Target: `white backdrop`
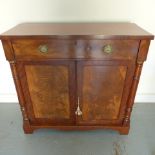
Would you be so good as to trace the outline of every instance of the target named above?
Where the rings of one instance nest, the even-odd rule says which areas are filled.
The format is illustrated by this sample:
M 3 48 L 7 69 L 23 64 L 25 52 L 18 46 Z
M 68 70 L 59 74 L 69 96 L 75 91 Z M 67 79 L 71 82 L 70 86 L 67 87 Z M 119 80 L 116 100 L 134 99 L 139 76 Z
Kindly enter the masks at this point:
M 0 0 L 0 33 L 1 33 L 14 26 L 20 23 L 25 22 L 93 22 L 116 21 L 127 21 L 136 23 L 140 26 L 152 33 L 155 34 L 155 0 L 93 0 Z M 142 74 L 141 79 L 136 97 L 136 102 L 155 102 L 155 41 L 152 41 L 148 57 L 148 61 L 145 63 Z M 5 59 L 1 43 L 0 45 L 0 102 L 17 102 L 17 98 L 9 66 Z

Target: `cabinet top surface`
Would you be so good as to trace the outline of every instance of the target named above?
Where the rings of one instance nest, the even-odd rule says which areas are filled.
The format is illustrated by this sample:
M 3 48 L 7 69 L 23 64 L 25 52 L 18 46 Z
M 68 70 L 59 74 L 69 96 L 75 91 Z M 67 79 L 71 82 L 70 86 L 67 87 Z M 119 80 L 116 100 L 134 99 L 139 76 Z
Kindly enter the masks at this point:
M 2 39 L 6 39 L 9 37 L 13 38 L 22 37 L 46 37 L 53 38 L 51 37 L 66 38 L 70 38 L 75 37 L 86 38 L 107 39 L 153 39 L 154 37 L 153 35 L 146 31 L 141 28 L 135 24 L 133 23 L 24 23 L 16 26 L 4 33 L 0 35 L 1 40 Z

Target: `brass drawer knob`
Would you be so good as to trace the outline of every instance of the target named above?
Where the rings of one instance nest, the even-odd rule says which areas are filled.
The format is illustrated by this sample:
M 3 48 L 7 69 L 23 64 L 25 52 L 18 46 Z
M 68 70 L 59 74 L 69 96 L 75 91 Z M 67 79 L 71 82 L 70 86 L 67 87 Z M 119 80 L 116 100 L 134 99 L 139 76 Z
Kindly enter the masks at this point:
M 112 53 L 112 46 L 109 44 L 108 44 L 104 46 L 102 50 L 103 50 L 103 52 L 108 54 Z
M 40 52 L 45 53 L 49 52 L 48 51 L 48 46 L 46 45 L 40 45 L 38 48 Z

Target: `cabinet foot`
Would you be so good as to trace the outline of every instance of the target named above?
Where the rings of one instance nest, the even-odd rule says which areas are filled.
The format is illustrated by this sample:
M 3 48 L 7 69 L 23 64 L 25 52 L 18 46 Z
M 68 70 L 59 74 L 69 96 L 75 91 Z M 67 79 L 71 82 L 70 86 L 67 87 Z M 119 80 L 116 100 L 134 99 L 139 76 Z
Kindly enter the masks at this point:
M 119 134 L 122 135 L 128 135 L 130 127 L 129 129 L 129 127 L 126 127 L 119 129 Z
M 32 134 L 33 133 L 33 129 L 32 128 L 29 124 L 30 123 L 26 122 L 23 124 L 23 129 L 25 134 Z

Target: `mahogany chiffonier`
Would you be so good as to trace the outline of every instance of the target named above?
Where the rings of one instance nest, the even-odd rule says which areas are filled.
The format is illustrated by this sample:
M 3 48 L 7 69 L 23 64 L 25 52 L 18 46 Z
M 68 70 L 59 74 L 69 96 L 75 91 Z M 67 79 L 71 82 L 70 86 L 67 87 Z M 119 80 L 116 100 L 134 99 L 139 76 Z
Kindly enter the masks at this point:
M 28 23 L 19 25 L 0 35 L 5 53 L 6 58 L 10 64 L 23 117 L 23 128 L 25 133 L 33 133 L 34 129 L 45 128 L 51 128 L 65 130 L 79 130 L 104 129 L 111 129 L 119 131 L 120 134 L 128 134 L 130 126 L 130 117 L 139 80 L 143 64 L 146 59 L 149 47 L 150 40 L 154 39 L 154 36 L 132 23 L 46 23 Z

